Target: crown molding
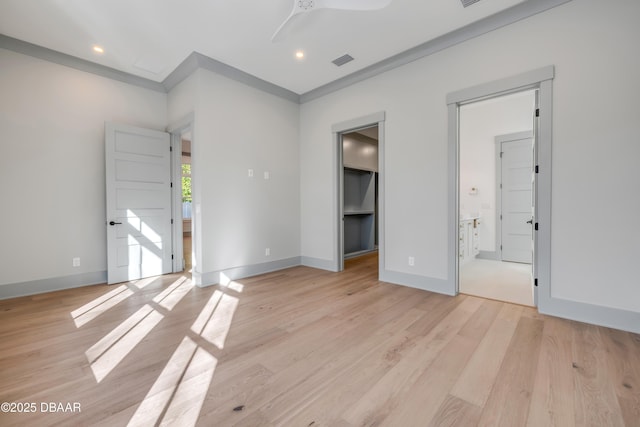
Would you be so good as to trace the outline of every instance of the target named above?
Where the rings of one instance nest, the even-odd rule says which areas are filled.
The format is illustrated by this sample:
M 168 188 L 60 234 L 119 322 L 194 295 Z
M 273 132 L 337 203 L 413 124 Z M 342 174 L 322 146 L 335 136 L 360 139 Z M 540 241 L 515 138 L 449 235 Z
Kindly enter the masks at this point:
M 412 48 L 353 73 L 300 95 L 300 104 L 311 101 L 375 76 L 407 64 L 463 42 L 519 21 L 561 5 L 572 0 L 529 0 L 434 39 Z
M 0 47 L 12 51 L 54 63 L 122 82 L 138 86 L 160 92 L 167 92 L 161 83 L 118 70 L 53 50 L 4 35 L 0 33 Z

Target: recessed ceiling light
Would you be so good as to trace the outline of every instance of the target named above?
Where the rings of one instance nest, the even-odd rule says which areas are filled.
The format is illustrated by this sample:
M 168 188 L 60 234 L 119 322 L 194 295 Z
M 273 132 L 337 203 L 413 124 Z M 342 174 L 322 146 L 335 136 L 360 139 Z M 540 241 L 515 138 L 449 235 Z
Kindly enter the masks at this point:
M 305 56 L 305 55 L 304 51 L 300 50 L 297 50 L 295 54 L 296 58 L 300 60 L 304 58 Z
M 95 45 L 94 44 L 93 48 L 92 48 L 95 53 L 102 54 L 104 53 L 104 49 L 101 46 Z

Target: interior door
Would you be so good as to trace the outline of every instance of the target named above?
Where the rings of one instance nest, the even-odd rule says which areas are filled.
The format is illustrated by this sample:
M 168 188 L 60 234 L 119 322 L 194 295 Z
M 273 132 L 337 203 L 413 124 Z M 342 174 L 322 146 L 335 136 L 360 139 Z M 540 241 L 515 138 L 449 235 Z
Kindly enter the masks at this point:
M 170 137 L 168 133 L 113 123 L 105 123 L 107 248 L 108 262 L 108 283 L 117 283 L 171 272 L 172 265 L 171 242 L 171 181 L 170 158 Z
M 532 226 L 531 228 L 533 195 L 532 188 L 532 166 L 533 160 L 532 156 L 533 138 L 528 138 L 502 142 L 501 151 L 502 199 L 502 221 L 501 225 L 502 245 L 502 260 L 507 261 L 525 263 L 532 263 Z
M 537 234 L 534 229 L 534 225 L 537 220 L 537 185 L 536 166 L 538 162 L 537 152 L 538 136 L 539 94 L 537 89 L 534 94 L 535 106 L 533 116 L 533 126 L 532 161 L 531 168 L 533 172 L 531 175 L 531 189 L 532 191 L 531 206 L 532 204 L 531 213 L 531 251 L 532 255 L 531 276 L 534 306 L 538 307 L 538 298 L 537 287 L 535 281 L 537 277 L 537 266 L 538 264 L 536 246 L 537 248 Z

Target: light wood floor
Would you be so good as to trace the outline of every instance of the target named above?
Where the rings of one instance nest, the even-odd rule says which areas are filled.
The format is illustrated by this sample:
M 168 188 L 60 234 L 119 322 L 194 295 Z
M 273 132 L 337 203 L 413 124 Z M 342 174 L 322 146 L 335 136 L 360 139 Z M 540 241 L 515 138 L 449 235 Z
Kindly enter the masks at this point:
M 183 237 L 183 255 L 185 267 L 185 271 L 189 272 L 192 268 L 192 237 L 189 233 L 189 235 Z
M 346 272 L 334 273 L 299 267 L 205 289 L 193 288 L 188 278 L 177 275 L 113 286 L 95 286 L 0 302 L 0 402 L 37 403 L 38 412 L 32 414 L 0 413 L 0 425 L 151 425 L 158 424 L 218 426 L 462 426 L 640 426 L 640 335 L 539 315 L 531 308 L 467 296 L 450 297 L 378 282 L 375 255 L 348 260 Z M 81 413 L 41 413 L 41 402 L 80 403 Z

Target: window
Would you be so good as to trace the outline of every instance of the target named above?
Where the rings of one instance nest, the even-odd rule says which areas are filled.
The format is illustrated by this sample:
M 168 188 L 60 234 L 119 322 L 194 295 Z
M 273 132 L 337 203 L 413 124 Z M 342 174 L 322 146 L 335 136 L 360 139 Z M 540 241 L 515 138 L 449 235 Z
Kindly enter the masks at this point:
M 191 177 L 191 164 L 183 163 L 182 166 L 182 213 L 183 219 L 192 219 L 192 200 Z

